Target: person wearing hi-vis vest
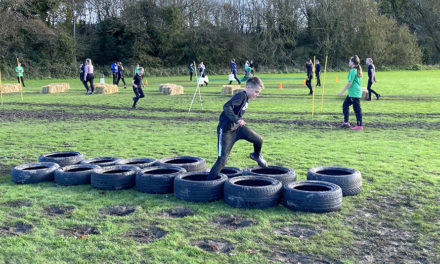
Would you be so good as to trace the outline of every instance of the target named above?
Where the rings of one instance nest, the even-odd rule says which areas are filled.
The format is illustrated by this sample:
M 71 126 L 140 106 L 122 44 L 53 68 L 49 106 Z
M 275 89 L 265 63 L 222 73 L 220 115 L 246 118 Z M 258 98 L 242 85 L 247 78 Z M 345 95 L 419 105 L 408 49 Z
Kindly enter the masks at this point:
M 17 79 L 19 84 L 20 82 L 20 78 L 21 80 L 22 86 L 25 87 L 24 81 L 23 79 L 23 75 L 24 71 L 22 65 L 21 67 L 21 63 L 18 63 L 18 66 L 16 67 Z

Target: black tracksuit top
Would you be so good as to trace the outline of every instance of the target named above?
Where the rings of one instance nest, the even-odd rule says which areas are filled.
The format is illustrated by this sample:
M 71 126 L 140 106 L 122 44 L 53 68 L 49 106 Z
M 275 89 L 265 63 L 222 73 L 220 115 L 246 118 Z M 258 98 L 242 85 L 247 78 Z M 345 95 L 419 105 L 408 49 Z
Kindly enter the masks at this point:
M 238 129 L 239 125 L 237 123 L 243 116 L 248 106 L 248 99 L 247 95 L 245 91 L 238 93 L 232 97 L 229 101 L 225 103 L 223 107 L 223 111 L 219 118 L 219 122 L 218 127 L 225 131 Z

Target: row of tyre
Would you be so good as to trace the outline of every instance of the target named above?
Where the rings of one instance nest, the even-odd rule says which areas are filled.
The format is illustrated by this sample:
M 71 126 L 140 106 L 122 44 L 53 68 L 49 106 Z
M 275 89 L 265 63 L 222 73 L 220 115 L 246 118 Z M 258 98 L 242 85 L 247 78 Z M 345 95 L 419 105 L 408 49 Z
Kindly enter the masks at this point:
M 296 181 L 296 173 L 291 169 L 279 166 L 271 166 L 263 168 L 257 166 L 249 167 L 244 170 L 233 167 L 225 167 L 214 180 L 206 180 L 209 173 L 204 159 L 198 157 L 184 156 L 165 158 L 158 160 L 151 158 L 143 158 L 123 159 L 112 157 L 102 157 L 90 159 L 84 159 L 83 155 L 77 152 L 57 152 L 41 155 L 37 163 L 24 164 L 16 167 L 12 170 L 12 181 L 22 184 L 54 180 L 57 184 L 66 185 L 90 184 L 95 188 L 105 190 L 113 190 L 128 189 L 135 186 L 141 192 L 158 194 L 173 193 L 179 199 L 192 202 L 209 202 L 224 199 L 228 205 L 239 208 L 266 208 L 277 205 L 280 201 L 287 207 L 294 210 L 317 212 L 327 212 L 339 209 L 342 203 L 342 195 L 355 195 L 361 191 L 362 181 L 360 172 L 354 169 L 342 167 L 317 167 L 309 170 L 306 181 Z

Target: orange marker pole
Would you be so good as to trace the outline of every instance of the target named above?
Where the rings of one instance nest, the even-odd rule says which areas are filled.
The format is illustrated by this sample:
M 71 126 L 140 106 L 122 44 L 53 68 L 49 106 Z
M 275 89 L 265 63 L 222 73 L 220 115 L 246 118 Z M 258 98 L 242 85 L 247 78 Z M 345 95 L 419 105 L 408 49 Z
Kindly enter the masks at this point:
M 316 88 L 316 84 L 315 82 L 313 86 L 312 99 L 312 118 L 314 115 L 315 99 L 315 92 Z M 313 65 L 312 72 L 313 72 L 312 75 L 313 73 L 312 77 L 315 73 L 315 57 L 314 55 Z
M 23 103 L 23 96 L 22 85 L 21 80 L 22 79 L 18 78 L 19 82 L 20 90 L 21 100 Z M 17 67 L 21 66 L 20 65 L 20 63 L 18 57 L 17 58 Z M 18 75 L 21 75 L 19 73 L 18 71 Z M 17 76 L 19 77 L 21 76 Z
M 284 89 L 283 88 L 283 86 L 281 82 L 280 84 L 280 90 Z
M 337 76 L 336 78 L 336 82 L 339 82 L 339 80 Z
M 325 64 L 324 79 L 322 89 L 321 107 L 321 112 L 323 112 L 324 95 L 325 89 L 326 73 L 327 62 L 328 56 L 326 56 Z

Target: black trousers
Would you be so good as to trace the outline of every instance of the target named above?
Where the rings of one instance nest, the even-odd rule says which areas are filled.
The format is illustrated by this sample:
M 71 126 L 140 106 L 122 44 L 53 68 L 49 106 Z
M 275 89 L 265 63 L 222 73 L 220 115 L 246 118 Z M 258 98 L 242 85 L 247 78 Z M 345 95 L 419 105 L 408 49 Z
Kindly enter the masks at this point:
M 317 86 L 321 86 L 320 76 L 320 72 L 319 74 L 316 74 L 317 82 L 316 86 L 317 84 Z
M 190 74 L 190 81 L 192 81 L 193 73 L 193 72 L 188 73 Z
M 85 80 L 84 82 L 84 75 L 82 74 L 80 74 L 80 79 L 87 91 L 88 93 L 89 89 L 89 88 L 86 82 Z
M 94 78 L 94 74 L 92 73 L 88 73 L 86 77 L 86 82 L 85 80 L 84 84 L 86 87 L 87 91 L 89 91 L 87 82 L 91 83 L 90 84 L 90 88 L 92 93 L 94 92 L 94 82 L 93 84 Z
M 349 108 L 352 104 L 353 105 L 353 109 L 355 113 L 357 121 L 357 125 L 360 126 L 362 126 L 362 112 L 360 104 L 360 98 L 354 98 L 347 96 L 345 100 L 344 101 L 343 106 L 344 122 L 349 122 Z
M 371 89 L 371 87 L 373 83 L 369 80 L 368 81 L 367 89 L 369 94 L 368 95 L 368 99 L 371 100 L 371 93 L 374 93 L 376 97 L 378 97 L 378 93 Z
M 117 83 L 115 84 L 119 85 L 119 81 L 122 80 L 122 81 L 125 87 L 126 85 L 126 81 L 125 83 L 124 75 L 122 74 L 118 74 L 117 81 Z
M 18 83 L 20 83 L 20 78 L 21 80 L 22 86 L 25 87 L 24 80 L 23 81 L 23 76 L 19 76 L 21 77 L 17 77 Z
M 145 97 L 143 91 L 141 87 L 137 88 L 133 87 L 133 90 L 135 94 L 135 97 L 133 97 L 134 102 L 132 107 L 136 107 L 136 105 L 138 101 L 140 98 L 144 98 Z
M 117 72 L 113 72 L 113 84 L 116 84 L 117 86 L 118 82 L 118 73 Z
M 237 84 L 241 84 L 241 82 L 238 78 L 235 71 L 234 73 L 233 71 L 234 79 L 239 83 Z M 232 82 L 231 80 L 229 84 L 232 84 Z
M 308 77 L 306 81 L 306 85 L 309 89 L 310 90 L 310 94 L 314 93 L 313 92 L 312 86 L 311 83 L 313 77 L 311 76 L 309 77 Z
M 257 156 L 260 154 L 263 142 L 263 138 L 247 126 L 241 126 L 237 129 L 227 131 L 223 131 L 223 129 L 217 126 L 218 144 L 218 158 L 217 160 L 211 169 L 207 180 L 215 179 L 218 174 L 225 166 L 229 156 L 231 150 L 236 141 L 243 139 L 249 142 L 253 143 L 254 148 L 254 152 Z

